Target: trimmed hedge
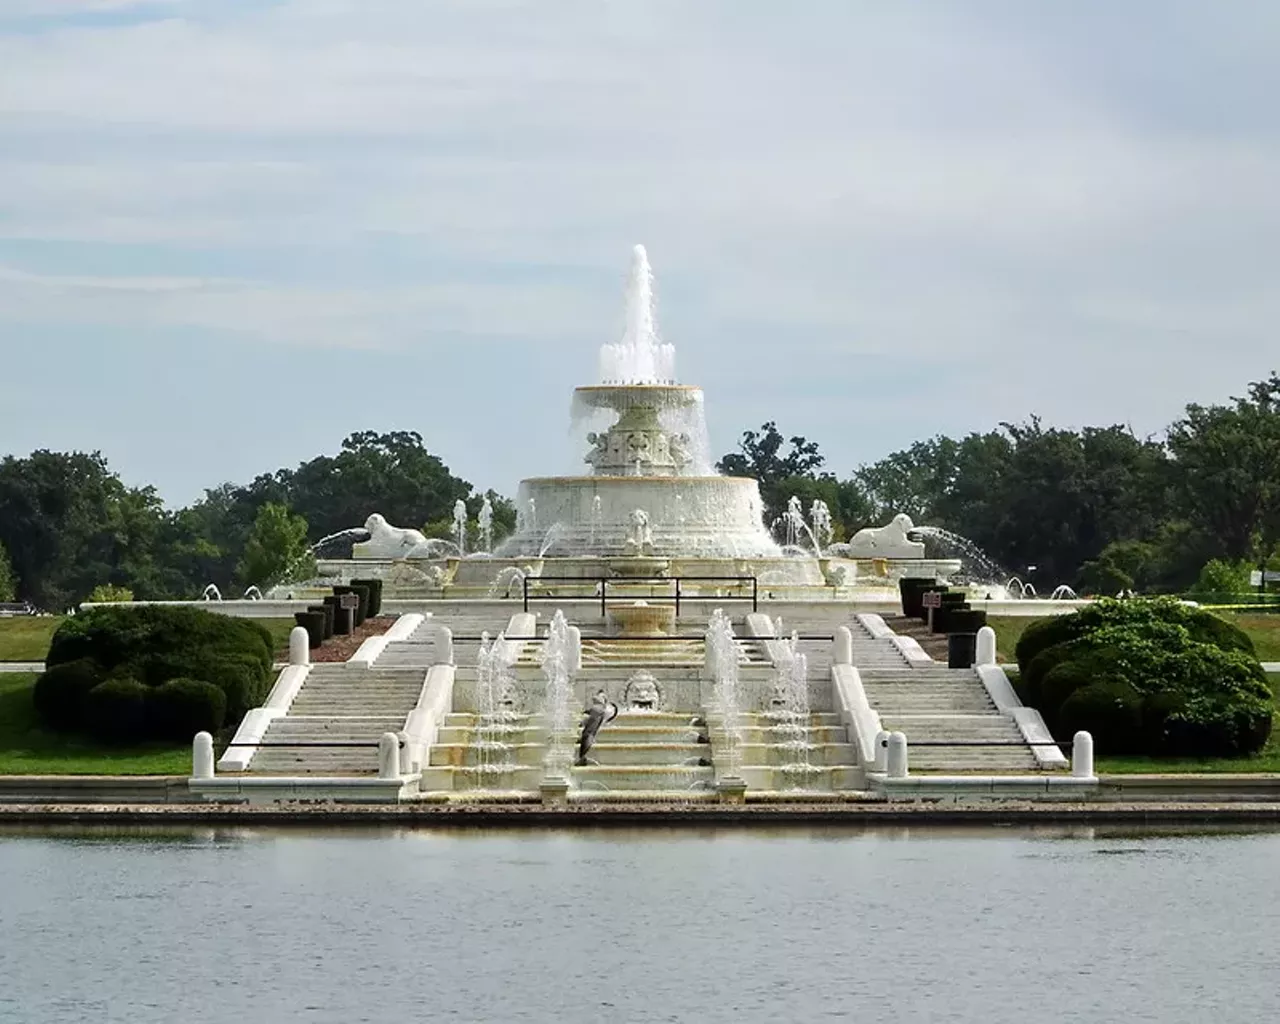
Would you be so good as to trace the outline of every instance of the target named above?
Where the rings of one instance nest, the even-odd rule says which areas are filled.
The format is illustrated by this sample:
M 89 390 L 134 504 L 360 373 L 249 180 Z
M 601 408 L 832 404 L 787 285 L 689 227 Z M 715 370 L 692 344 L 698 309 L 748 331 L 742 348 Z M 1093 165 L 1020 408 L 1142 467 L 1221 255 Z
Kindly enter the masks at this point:
M 1258 751 L 1269 737 L 1274 709 L 1271 690 L 1248 637 L 1240 629 L 1208 612 L 1170 599 L 1101 601 L 1075 614 L 1039 622 L 1025 631 L 1017 646 L 1022 699 L 1040 710 L 1054 734 L 1068 735 L 1081 728 L 1092 732 L 1099 753 L 1162 756 L 1233 756 Z
M 261 703 L 270 688 L 274 655 L 271 635 L 259 624 L 189 607 L 158 606 L 92 608 L 64 621 L 52 639 L 46 670 L 36 682 L 33 703 L 46 726 L 59 731 L 79 731 L 103 740 L 133 742 L 146 739 L 189 740 L 197 730 L 215 731 Z

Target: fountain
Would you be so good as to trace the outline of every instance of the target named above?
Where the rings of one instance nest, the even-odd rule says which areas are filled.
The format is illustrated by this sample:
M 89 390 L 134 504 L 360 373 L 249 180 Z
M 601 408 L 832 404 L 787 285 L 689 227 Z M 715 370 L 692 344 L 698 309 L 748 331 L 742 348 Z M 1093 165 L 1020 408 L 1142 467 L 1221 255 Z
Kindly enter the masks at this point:
M 545 711 L 549 729 L 548 748 L 545 763 L 547 777 L 568 779 L 574 756 L 575 726 L 575 710 L 573 706 L 572 667 L 572 642 L 567 621 L 562 611 L 557 610 L 548 631 L 541 655 L 541 667 L 546 684 Z
M 493 549 L 493 508 L 490 499 L 486 496 L 483 501 L 478 520 L 481 537 L 481 550 L 486 553 L 491 553 Z
M 453 513 L 453 535 L 459 556 L 466 556 L 467 523 L 468 517 L 465 502 L 460 499 L 455 502 Z
M 730 618 L 720 609 L 716 609 L 710 618 L 705 636 L 707 667 L 712 677 L 713 708 L 719 720 L 719 732 L 724 742 L 724 775 L 737 778 L 741 773 L 743 736 L 739 689 L 739 649 Z
M 559 547 L 566 555 L 751 558 L 777 556 L 777 548 L 761 524 L 758 484 L 754 479 L 716 476 L 711 469 L 702 390 L 676 383 L 674 346 L 659 340 L 654 311 L 651 271 L 644 248 L 636 245 L 626 295 L 626 326 L 621 340 L 600 349 L 600 384 L 576 389 L 573 406 L 574 423 L 600 427 L 587 432 L 589 475 L 533 478 L 521 482 L 518 505 L 530 509 L 501 551 L 514 557 L 543 551 L 537 518 L 562 526 Z M 636 551 L 632 543 L 633 514 L 642 510 L 654 528 L 649 551 Z
M 204 601 L 222 601 L 223 599 L 219 588 L 213 583 L 209 583 L 203 590 L 201 598 Z
M 813 748 L 809 738 L 811 714 L 808 680 L 807 656 L 799 650 L 798 636 L 794 631 L 790 638 L 776 641 L 774 647 L 776 677 L 770 712 L 765 713 L 772 722 L 771 731 L 780 738 L 773 745 L 783 751 L 788 760 L 778 766 L 778 770 L 790 787 L 797 788 L 820 770 L 810 763 L 810 753 Z

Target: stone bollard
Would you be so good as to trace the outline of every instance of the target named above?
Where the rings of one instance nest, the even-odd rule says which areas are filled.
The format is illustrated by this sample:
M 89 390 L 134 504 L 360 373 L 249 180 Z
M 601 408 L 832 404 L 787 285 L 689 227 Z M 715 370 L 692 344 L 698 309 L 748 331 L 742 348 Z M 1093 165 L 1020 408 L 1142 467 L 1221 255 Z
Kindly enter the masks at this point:
M 412 773 L 414 769 L 412 759 L 414 751 L 407 735 L 403 730 L 396 735 L 399 743 L 399 771 L 401 775 L 407 775 Z
M 387 732 L 380 737 L 378 748 L 379 770 L 378 778 L 384 780 L 395 780 L 400 778 L 400 746 L 399 739 L 395 733 Z
M 579 627 L 570 625 L 567 630 L 569 639 L 569 656 L 567 670 L 570 676 L 576 675 L 582 669 L 582 648 L 581 631 Z
M 451 628 L 442 625 L 438 629 L 435 636 L 433 653 L 434 657 L 433 663 L 439 665 L 454 665 L 453 635 Z
M 1074 734 L 1072 752 L 1072 776 L 1078 778 L 1094 778 L 1094 746 L 1093 739 L 1090 733 L 1082 730 Z
M 996 664 L 996 635 L 994 629 L 989 626 L 982 626 L 977 633 L 975 662 L 977 666 L 987 666 Z
M 215 777 L 215 768 L 213 739 L 210 733 L 203 731 L 196 733 L 193 742 L 193 766 L 192 777 L 199 780 L 209 780 Z M 304 643 L 306 634 L 303 629 Z
M 307 630 L 300 626 L 295 626 L 291 631 L 289 637 L 289 664 L 296 666 L 305 666 L 310 664 L 310 639 Z
M 908 777 L 908 745 L 906 736 L 901 732 L 896 731 L 889 734 L 888 741 L 887 766 L 887 774 L 889 778 L 899 779 Z
M 884 730 L 880 730 L 875 736 L 874 747 L 875 753 L 872 771 L 883 774 L 887 772 L 888 762 L 888 746 L 890 734 Z
M 840 626 L 835 630 L 833 644 L 833 663 L 839 665 L 853 665 L 852 632 L 847 626 Z

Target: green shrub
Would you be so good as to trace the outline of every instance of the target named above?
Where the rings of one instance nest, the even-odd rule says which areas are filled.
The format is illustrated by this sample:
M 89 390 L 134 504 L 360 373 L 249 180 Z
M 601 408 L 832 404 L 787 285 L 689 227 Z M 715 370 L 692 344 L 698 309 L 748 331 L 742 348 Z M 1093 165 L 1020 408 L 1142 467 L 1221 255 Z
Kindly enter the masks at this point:
M 1092 732 L 1102 753 L 1142 752 L 1154 755 L 1236 755 L 1256 751 L 1268 738 L 1273 708 L 1272 695 L 1249 638 L 1238 627 L 1206 611 L 1171 599 L 1100 601 L 1075 614 L 1030 627 L 1018 647 L 1021 695 L 1042 713 L 1053 732 L 1065 736 L 1081 728 Z
M 189 739 L 202 730 L 215 734 L 222 726 L 226 718 L 227 698 L 223 690 L 211 683 L 196 679 L 176 678 L 150 690 L 148 700 L 148 711 L 152 733 L 160 738 Z
M 33 703 L 38 714 L 47 726 L 59 731 L 80 729 L 84 723 L 83 707 L 85 696 L 105 679 L 105 673 L 101 666 L 88 657 L 50 667 L 37 679 L 33 689 Z
M 89 609 L 63 622 L 54 636 L 47 660 L 51 672 L 59 666 L 89 660 L 97 667 L 93 682 L 127 680 L 153 690 L 177 678 L 203 682 L 219 689 L 226 700 L 221 717 L 238 719 L 246 710 L 261 703 L 270 686 L 274 651 L 269 631 L 250 620 L 233 618 L 193 608 L 154 605 L 137 607 L 101 607 Z M 78 729 L 103 738 L 115 738 L 116 730 L 106 721 L 89 714 L 85 708 L 65 705 L 85 704 L 91 685 L 60 681 L 56 674 L 53 683 L 45 685 L 46 697 L 37 707 L 45 723 L 56 729 Z M 124 699 L 113 687 L 102 699 L 124 709 Z M 166 738 L 189 739 L 191 734 L 184 726 L 180 734 L 164 731 Z M 129 719 L 122 709 L 114 721 Z
M 127 678 L 113 678 L 100 683 L 85 695 L 83 707 L 86 722 L 91 723 L 94 734 L 105 740 L 124 743 L 138 742 L 150 737 L 148 699 L 151 689 L 136 680 Z
M 1096 681 L 1078 689 L 1063 702 L 1059 714 L 1059 722 L 1063 736 L 1073 736 L 1077 731 L 1084 730 L 1092 733 L 1097 753 L 1109 755 L 1135 753 L 1143 750 L 1142 719 L 1143 696 L 1131 685 L 1121 681 Z

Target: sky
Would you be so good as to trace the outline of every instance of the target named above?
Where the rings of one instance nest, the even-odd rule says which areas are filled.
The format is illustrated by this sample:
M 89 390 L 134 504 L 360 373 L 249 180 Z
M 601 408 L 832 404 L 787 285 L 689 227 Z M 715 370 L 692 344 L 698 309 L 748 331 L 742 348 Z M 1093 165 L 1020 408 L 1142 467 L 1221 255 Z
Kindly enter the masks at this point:
M 481 488 L 513 493 L 520 477 L 576 471 L 565 441 L 572 387 L 595 382 L 598 345 L 619 339 L 631 245 L 645 243 L 657 277 L 659 325 L 677 349 L 681 381 L 705 387 L 713 451 L 731 451 L 742 431 L 768 421 L 817 441 L 837 474 L 939 432 L 957 435 L 1036 415 L 1055 425 L 1126 423 L 1142 435 L 1158 433 L 1190 402 L 1222 402 L 1280 365 L 1280 5 L 1270 0 L 872 2 L 868 0 L 632 0 L 0 0 L 0 455 L 42 448 L 100 450 L 129 484 L 154 484 L 170 504 L 190 503 L 206 488 L 334 452 L 353 430 L 417 430 L 452 469 Z

